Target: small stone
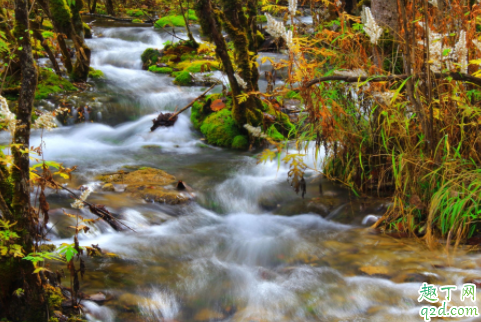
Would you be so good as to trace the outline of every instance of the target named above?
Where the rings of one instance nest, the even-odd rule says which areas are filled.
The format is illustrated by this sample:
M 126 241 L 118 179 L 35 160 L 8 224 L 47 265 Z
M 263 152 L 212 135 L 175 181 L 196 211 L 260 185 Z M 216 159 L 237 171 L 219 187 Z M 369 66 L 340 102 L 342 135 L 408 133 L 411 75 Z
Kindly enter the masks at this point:
M 197 313 L 194 318 L 195 321 L 204 321 L 219 320 L 224 319 L 224 315 L 222 313 L 207 309 L 203 309 Z
M 104 191 L 113 192 L 115 192 L 115 188 L 113 184 L 112 183 L 108 183 L 106 184 L 102 187 L 103 192 Z
M 106 301 L 107 298 L 106 295 L 100 292 L 99 293 L 91 295 L 89 298 L 89 300 L 96 302 L 102 302 Z

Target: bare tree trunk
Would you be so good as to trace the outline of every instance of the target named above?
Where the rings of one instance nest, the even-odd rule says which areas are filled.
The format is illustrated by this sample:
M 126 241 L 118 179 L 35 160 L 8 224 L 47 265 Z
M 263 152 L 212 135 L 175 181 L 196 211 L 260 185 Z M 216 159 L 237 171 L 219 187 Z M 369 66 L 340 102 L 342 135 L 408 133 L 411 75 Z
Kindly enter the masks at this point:
M 181 12 L 182 15 L 186 25 L 186 29 L 189 40 L 192 42 L 195 47 L 198 47 L 198 45 L 190 29 L 188 17 L 188 11 L 187 13 L 187 17 L 182 4 L 182 0 L 178 0 L 179 5 Z
M 61 76 L 61 74 L 59 66 L 54 54 L 48 44 L 47 40 L 43 37 L 41 32 L 40 31 L 40 26 L 39 22 L 35 21 L 30 22 L 34 37 L 41 42 L 42 46 L 46 52 L 53 66 L 54 71 L 57 75 Z
M 105 0 L 105 4 L 108 15 L 115 16 L 115 13 L 113 4 L 113 0 Z
M 378 24 L 385 28 L 387 27 L 392 31 L 397 34 L 399 30 L 399 20 L 397 0 L 371 0 L 371 10 L 374 18 Z
M 94 13 L 96 12 L 97 0 L 93 0 L 93 2 L 92 7 L 89 7 L 90 13 Z

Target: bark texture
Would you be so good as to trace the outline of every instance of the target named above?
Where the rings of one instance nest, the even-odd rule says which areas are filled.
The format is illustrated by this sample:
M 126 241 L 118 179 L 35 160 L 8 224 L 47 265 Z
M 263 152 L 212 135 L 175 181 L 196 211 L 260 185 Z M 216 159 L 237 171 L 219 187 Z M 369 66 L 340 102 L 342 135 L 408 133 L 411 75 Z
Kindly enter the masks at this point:
M 374 18 L 379 25 L 385 28 L 387 27 L 392 31 L 397 33 L 399 30 L 399 18 L 397 0 L 371 0 L 371 10 Z

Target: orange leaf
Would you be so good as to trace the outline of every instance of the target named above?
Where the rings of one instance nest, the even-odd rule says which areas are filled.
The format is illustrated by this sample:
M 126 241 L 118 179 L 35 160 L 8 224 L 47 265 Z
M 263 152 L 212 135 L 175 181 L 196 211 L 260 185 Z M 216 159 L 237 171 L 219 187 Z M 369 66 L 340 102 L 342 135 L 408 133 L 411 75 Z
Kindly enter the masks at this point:
M 219 111 L 226 107 L 225 103 L 220 99 L 216 99 L 218 100 L 213 101 L 211 105 L 212 112 L 213 111 Z

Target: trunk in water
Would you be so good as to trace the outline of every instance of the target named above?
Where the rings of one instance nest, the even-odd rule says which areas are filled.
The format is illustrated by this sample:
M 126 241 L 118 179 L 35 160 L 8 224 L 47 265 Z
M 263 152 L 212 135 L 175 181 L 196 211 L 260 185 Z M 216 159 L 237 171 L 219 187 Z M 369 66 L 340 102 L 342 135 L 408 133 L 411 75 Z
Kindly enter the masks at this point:
M 15 38 L 19 40 L 18 45 L 23 48 L 18 53 L 20 59 L 22 80 L 16 115 L 17 123 L 13 137 L 13 144 L 12 151 L 14 162 L 11 172 L 11 179 L 13 183 L 13 193 L 10 217 L 5 219 L 18 222 L 15 228 L 20 237 L 23 249 L 27 254 L 33 251 L 34 239 L 38 222 L 35 212 L 31 210 L 29 188 L 30 183 L 29 154 L 21 151 L 30 148 L 30 135 L 31 117 L 37 82 L 37 71 L 33 57 L 29 30 L 28 7 L 28 0 L 15 0 L 15 23 L 14 32 Z M 2 276 L 0 286 L 0 317 L 5 317 L 13 321 L 47 321 L 46 311 L 47 307 L 42 294 L 42 287 L 37 274 L 32 274 L 34 269 L 32 263 L 18 258 L 5 258 L 0 260 L 0 276 Z M 14 291 L 21 288 L 26 293 L 20 297 L 13 295 Z M 2 172 L 2 179 L 5 179 L 6 173 Z

